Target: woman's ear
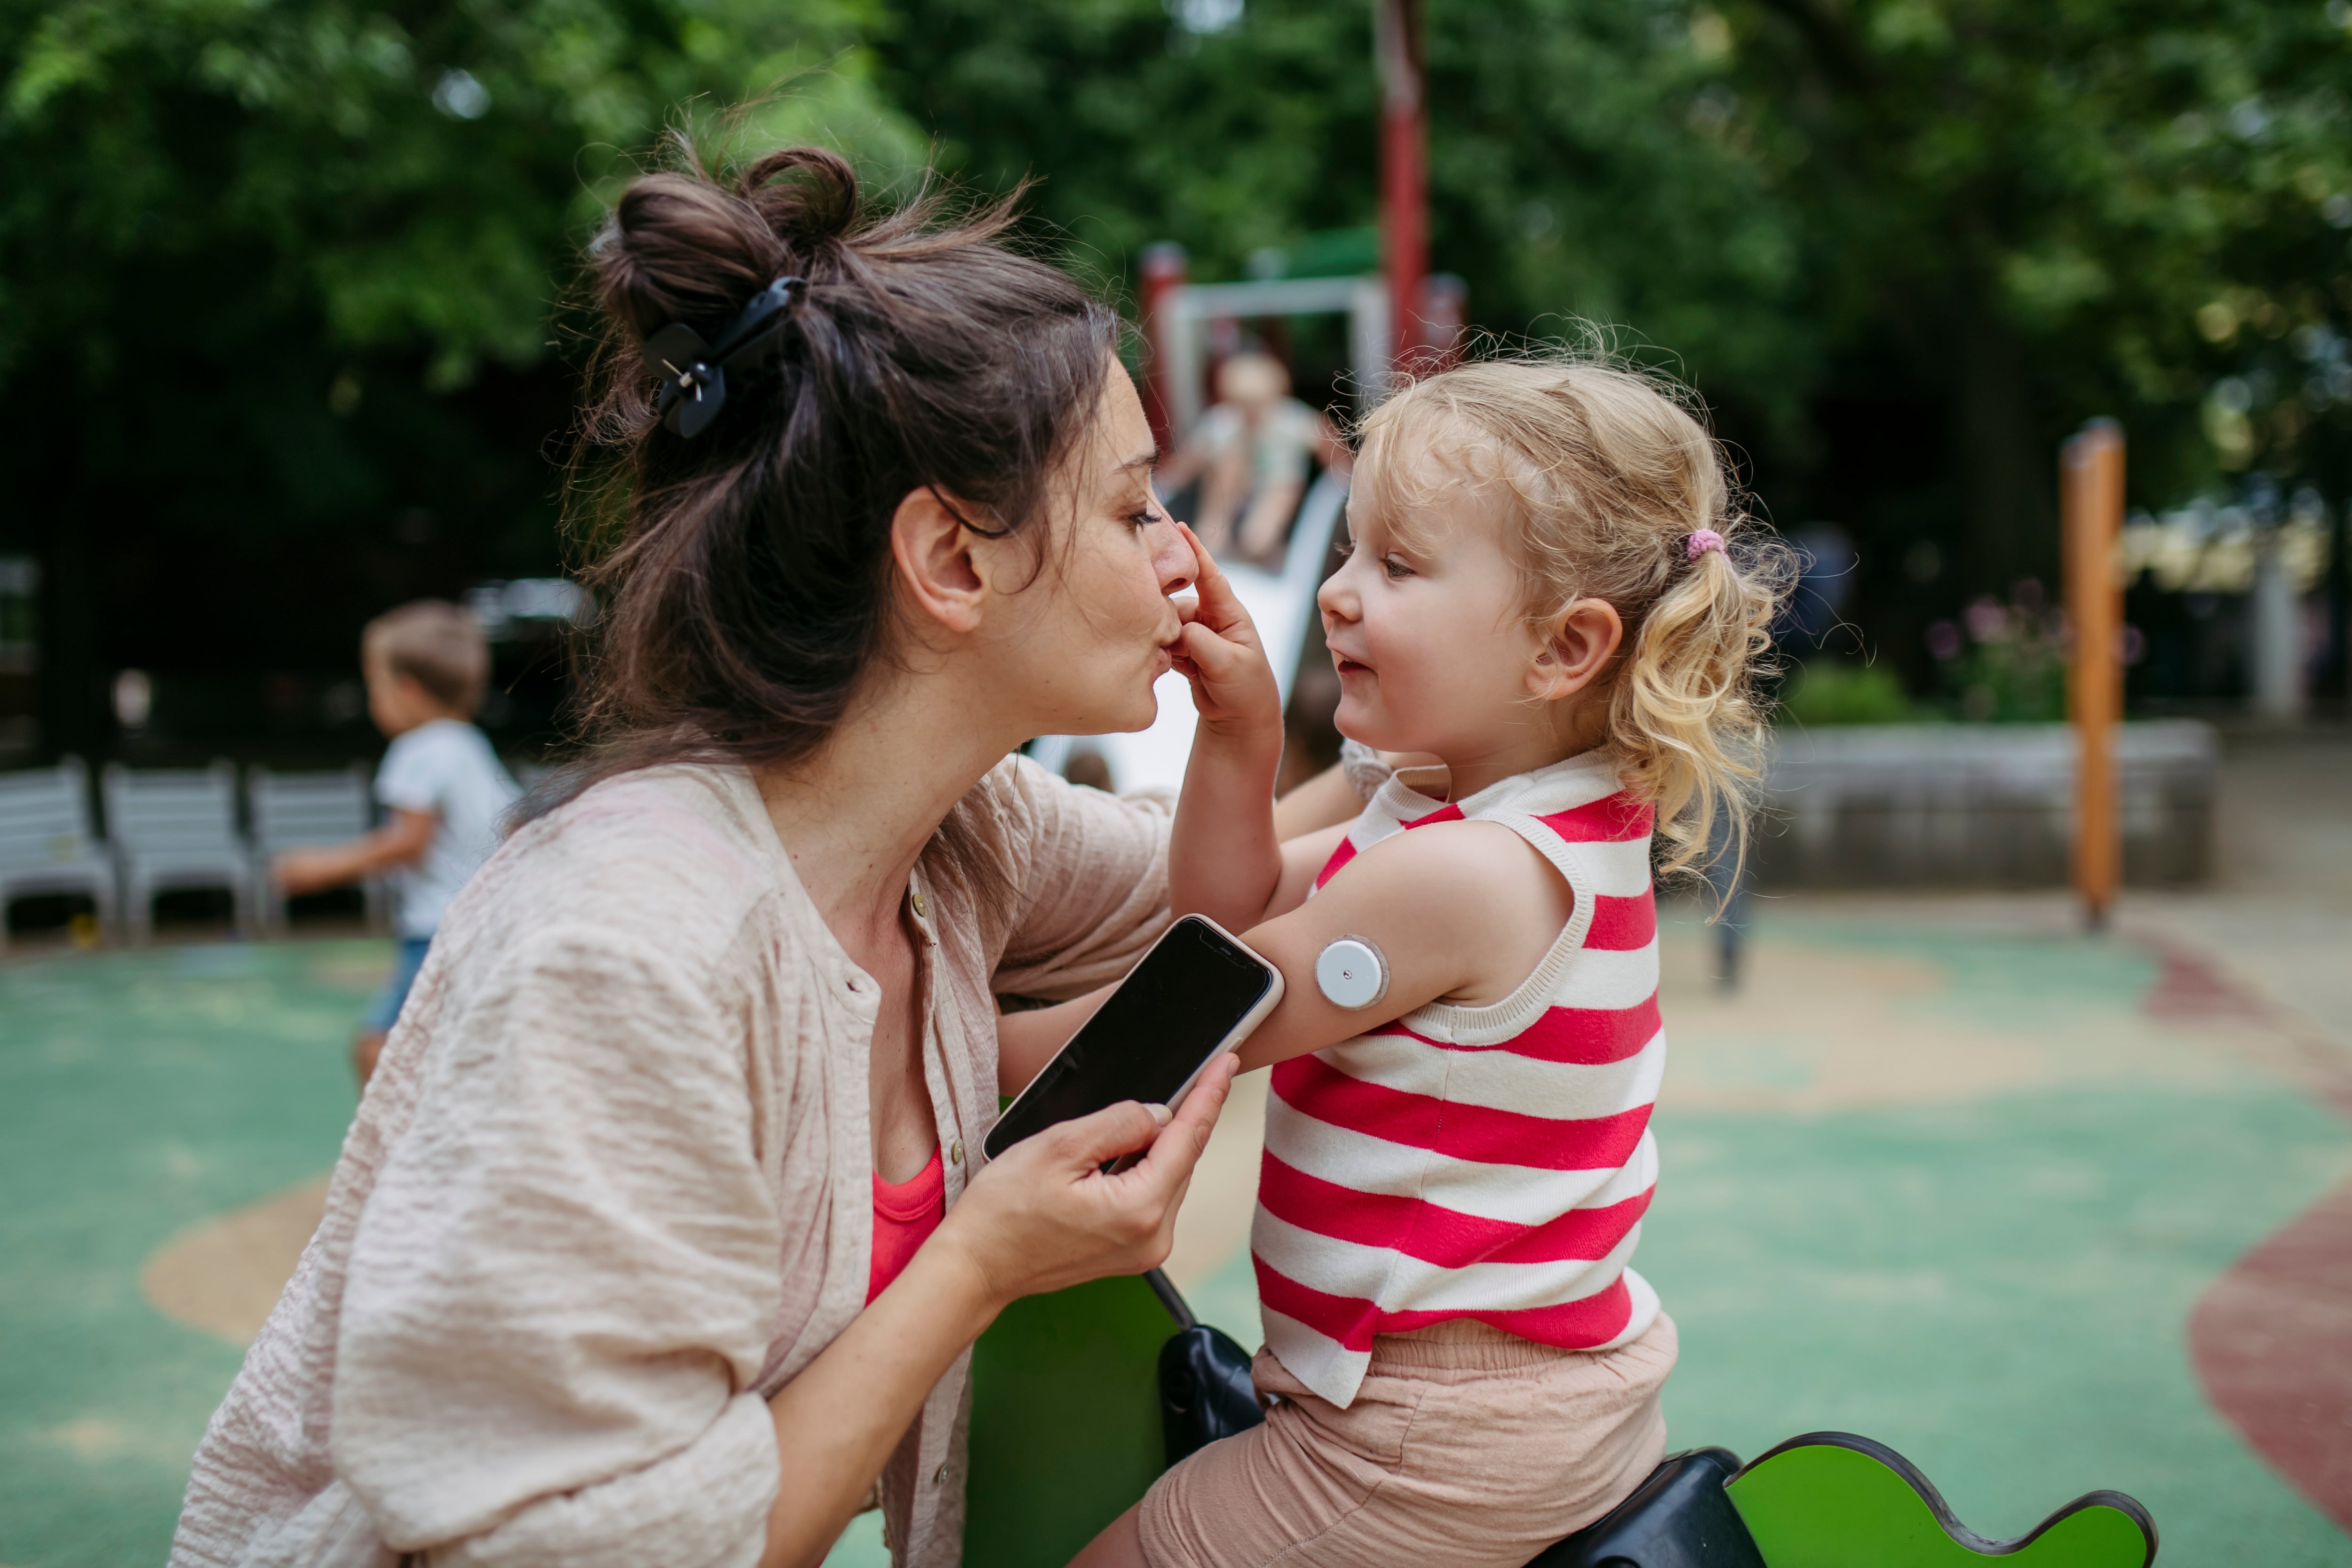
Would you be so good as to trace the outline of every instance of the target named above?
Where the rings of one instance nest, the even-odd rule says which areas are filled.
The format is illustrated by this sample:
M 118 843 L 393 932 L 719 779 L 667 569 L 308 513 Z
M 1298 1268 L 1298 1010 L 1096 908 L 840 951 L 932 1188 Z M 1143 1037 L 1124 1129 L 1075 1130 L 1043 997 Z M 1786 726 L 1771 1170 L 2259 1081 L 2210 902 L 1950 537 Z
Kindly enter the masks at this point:
M 911 607 L 951 634 L 967 635 L 978 628 L 988 585 L 973 552 L 984 537 L 967 529 L 948 500 L 928 486 L 908 491 L 893 513 L 890 536 L 891 551 L 901 589 Z
M 1615 607 L 1604 599 L 1583 598 L 1573 601 L 1558 612 L 1543 628 L 1542 643 L 1528 671 L 1527 681 L 1529 693 L 1540 700 L 1557 700 L 1589 687 L 1608 667 L 1623 639 L 1623 624 Z

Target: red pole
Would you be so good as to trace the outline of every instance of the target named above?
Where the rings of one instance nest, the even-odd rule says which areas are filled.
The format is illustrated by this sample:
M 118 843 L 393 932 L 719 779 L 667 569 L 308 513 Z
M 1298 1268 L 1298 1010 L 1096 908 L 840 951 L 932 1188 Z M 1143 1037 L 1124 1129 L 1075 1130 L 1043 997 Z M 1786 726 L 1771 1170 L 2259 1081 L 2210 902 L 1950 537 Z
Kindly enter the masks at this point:
M 1392 369 L 1404 370 L 1412 364 L 1425 341 L 1422 317 L 1423 279 L 1427 271 L 1426 130 L 1419 0 L 1377 0 L 1376 42 L 1382 88 L 1382 211 L 1383 257 L 1389 300 Z
M 1170 334 L 1178 327 L 1166 310 L 1170 296 L 1186 281 L 1187 258 L 1182 247 L 1171 241 L 1146 246 L 1139 257 L 1140 306 L 1148 362 L 1144 390 L 1145 409 L 1155 442 L 1161 453 L 1171 454 L 1181 433 L 1172 429 L 1176 404 L 1171 381 L 1175 361 Z

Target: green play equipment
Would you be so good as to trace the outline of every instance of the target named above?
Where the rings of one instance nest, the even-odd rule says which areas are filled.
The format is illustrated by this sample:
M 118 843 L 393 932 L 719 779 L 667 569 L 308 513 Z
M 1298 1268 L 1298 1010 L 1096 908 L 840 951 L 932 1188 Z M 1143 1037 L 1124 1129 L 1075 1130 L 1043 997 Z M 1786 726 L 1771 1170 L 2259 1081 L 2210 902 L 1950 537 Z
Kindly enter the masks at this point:
M 2141 1504 L 2119 1491 L 2094 1491 L 2067 1503 L 2024 1536 L 2006 1541 L 1984 1538 L 1962 1525 L 1927 1479 L 1898 1453 L 1869 1438 L 1825 1431 L 1790 1438 L 1744 1467 L 1727 1449 L 1706 1448 L 1670 1456 L 1625 1502 L 1595 1524 L 1539 1554 L 1528 1568 L 1965 1568 L 1998 1558 L 2025 1568 L 2149 1568 L 2158 1543 L 2154 1523 Z
M 970 1459 L 964 1550 L 965 1568 L 1031 1568 L 1063 1563 L 1142 1495 L 1165 1465 L 1156 1357 L 1169 1335 L 1169 1318 L 1142 1278 L 1114 1278 L 1017 1301 L 982 1335 L 973 1350 Z
M 2127 1495 L 2107 1490 L 2091 1492 L 2066 1504 L 2021 1539 L 1994 1541 L 1965 1529 L 1927 1479 L 1899 1454 L 1870 1439 L 1840 1433 L 1817 1433 L 1785 1441 L 1733 1475 L 1725 1487 L 1769 1568 L 1965 1568 L 1988 1557 L 2010 1557 L 2021 1568 L 2145 1568 L 2155 1557 L 2158 1535 L 2146 1509 Z
M 970 1568 L 1030 1568 L 1064 1563 L 1143 1493 L 1174 1451 L 1248 1423 L 1246 1357 L 1232 1341 L 1196 1322 L 1172 1285 L 1142 1278 L 1108 1279 L 1016 1303 L 974 1349 L 971 1476 L 964 1558 Z M 1984 1538 L 1962 1525 L 1929 1480 L 1900 1454 L 1867 1437 L 1827 1431 L 1793 1437 L 1746 1465 L 1722 1447 L 1671 1455 L 1630 1498 L 1601 1521 L 1536 1555 L 1528 1568 L 1964 1568 L 1996 1559 L 2015 1568 L 2149 1568 L 2157 1554 L 2157 1529 L 2144 1506 L 2120 1491 L 2092 1491 L 2063 1506 L 2024 1536 L 2007 1541 Z M 1202 1426 L 1202 1398 L 1222 1407 Z

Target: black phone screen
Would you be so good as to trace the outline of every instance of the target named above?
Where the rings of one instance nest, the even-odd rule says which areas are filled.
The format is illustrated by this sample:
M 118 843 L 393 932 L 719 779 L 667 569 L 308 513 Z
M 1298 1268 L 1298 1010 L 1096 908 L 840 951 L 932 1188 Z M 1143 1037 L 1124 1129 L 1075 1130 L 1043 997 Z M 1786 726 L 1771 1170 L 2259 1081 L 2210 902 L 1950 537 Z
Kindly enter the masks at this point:
M 1179 920 L 1039 1075 L 984 1141 L 990 1157 L 1055 1123 L 1087 1115 L 1125 1100 L 1164 1104 L 1183 1088 L 1274 983 L 1265 964 L 1196 916 Z

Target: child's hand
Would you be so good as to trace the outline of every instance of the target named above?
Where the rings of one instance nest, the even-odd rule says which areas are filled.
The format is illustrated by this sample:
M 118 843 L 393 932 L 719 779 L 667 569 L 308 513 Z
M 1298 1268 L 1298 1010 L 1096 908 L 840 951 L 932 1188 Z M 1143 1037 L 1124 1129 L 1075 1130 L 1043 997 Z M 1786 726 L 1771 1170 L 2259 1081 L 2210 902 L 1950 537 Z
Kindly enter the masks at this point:
M 299 895 L 318 891 L 337 885 L 338 858 L 331 850 L 314 848 L 294 848 L 281 852 L 273 858 L 269 866 L 269 878 L 278 889 L 289 895 Z
M 1190 679 L 1195 706 L 1204 731 L 1223 738 L 1280 744 L 1282 716 L 1278 686 L 1255 626 L 1224 575 L 1187 524 L 1177 524 L 1196 557 L 1198 601 L 1191 609 L 1179 606 L 1186 623 L 1172 664 Z

